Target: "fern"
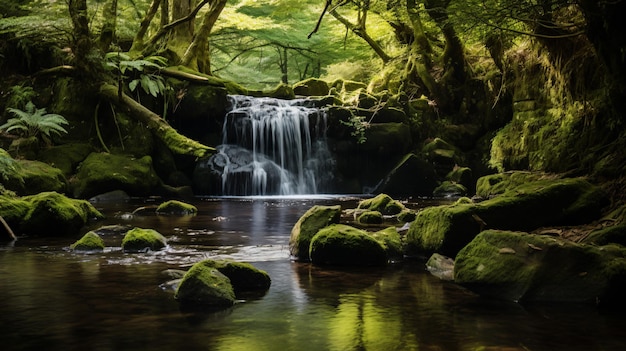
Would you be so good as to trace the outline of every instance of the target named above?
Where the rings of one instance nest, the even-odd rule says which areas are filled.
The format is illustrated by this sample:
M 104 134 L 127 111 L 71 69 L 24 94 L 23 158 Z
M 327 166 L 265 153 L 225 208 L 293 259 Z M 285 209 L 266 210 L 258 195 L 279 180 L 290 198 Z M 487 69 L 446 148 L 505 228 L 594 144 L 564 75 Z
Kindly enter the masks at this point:
M 47 114 L 45 108 L 37 109 L 33 103 L 29 101 L 26 105 L 24 110 L 13 108 L 8 108 L 7 111 L 16 117 L 10 119 L 4 124 L 0 126 L 0 130 L 23 137 L 41 137 L 46 143 L 50 144 L 52 136 L 66 134 L 67 130 L 62 127 L 70 123 L 62 116 L 57 114 Z
M 0 176 L 2 180 L 7 181 L 12 178 L 16 178 L 19 182 L 23 182 L 23 180 L 19 174 L 20 166 L 7 152 L 0 148 Z

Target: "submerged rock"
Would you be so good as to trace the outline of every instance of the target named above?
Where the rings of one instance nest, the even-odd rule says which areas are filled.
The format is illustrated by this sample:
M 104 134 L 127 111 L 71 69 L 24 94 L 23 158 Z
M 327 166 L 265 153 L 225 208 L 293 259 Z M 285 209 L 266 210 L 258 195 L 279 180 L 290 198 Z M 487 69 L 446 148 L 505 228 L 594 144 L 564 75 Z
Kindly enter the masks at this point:
M 347 225 L 339 224 L 333 224 L 317 232 L 317 233 L 312 239 L 310 245 L 310 256 L 311 262 L 315 264 L 332 265 L 364 265 L 368 266 L 385 265 L 388 261 L 387 252 L 381 243 L 365 231 Z
M 495 198 L 476 204 L 458 203 L 428 208 L 419 212 L 406 237 L 408 254 L 431 254 L 436 252 L 453 257 L 480 232 L 485 229 L 496 229 L 530 231 L 542 226 L 553 225 L 573 225 L 586 223 L 598 218 L 601 210 L 607 203 L 606 194 L 599 188 L 580 178 L 570 179 L 543 180 L 521 185 L 510 190 Z
M 334 223 L 339 223 L 341 212 L 341 205 L 331 206 L 325 206 L 317 205 L 312 207 L 301 216 L 292 229 L 289 243 L 290 253 L 292 257 L 299 260 L 308 261 L 310 244 L 312 238 L 319 230 Z
M 84 235 L 80 239 L 70 246 L 70 249 L 74 251 L 104 251 L 105 245 L 103 240 L 95 231 L 90 231 Z
M 429 258 L 429 259 L 426 263 L 426 270 L 430 272 L 433 276 L 437 277 L 441 280 L 450 281 L 454 280 L 454 268 L 455 264 L 454 260 L 448 257 L 435 253 Z
M 606 246 L 600 247 L 574 243 L 557 238 L 516 232 L 488 230 L 481 233 L 458 253 L 455 262 L 454 278 L 455 282 L 481 295 L 516 301 L 554 301 L 587 302 L 611 305 L 616 303 L 624 304 L 623 297 L 626 292 L 626 248 L 615 246 Z
M 162 234 L 152 229 L 133 228 L 126 233 L 121 244 L 123 252 L 135 252 L 156 251 L 165 248 L 167 244 L 167 240 Z
M 190 204 L 175 200 L 171 200 L 160 204 L 156 209 L 157 214 L 182 215 L 195 215 L 198 211 L 196 207 Z

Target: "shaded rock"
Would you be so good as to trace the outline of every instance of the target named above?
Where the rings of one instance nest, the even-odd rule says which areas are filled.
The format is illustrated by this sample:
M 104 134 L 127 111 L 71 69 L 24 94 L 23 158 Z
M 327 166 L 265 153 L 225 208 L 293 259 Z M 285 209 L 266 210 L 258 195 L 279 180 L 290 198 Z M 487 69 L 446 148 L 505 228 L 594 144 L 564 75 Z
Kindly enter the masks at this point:
M 407 196 L 431 196 L 437 185 L 437 178 L 434 170 L 431 164 L 413 154 L 408 154 L 389 172 L 376 188 L 374 192 L 379 193 L 385 193 L 394 196 L 398 195 Z
M 386 253 L 388 261 L 397 261 L 402 259 L 404 255 L 402 240 L 400 235 L 398 231 L 395 227 L 389 227 L 379 231 L 369 234 L 382 245 Z
M 373 211 L 377 211 L 383 214 L 388 215 L 396 215 L 400 213 L 405 210 L 405 206 L 400 202 L 392 198 L 386 194 L 380 194 L 372 198 L 363 200 L 359 202 L 358 209 Z
M 199 262 L 208 267 L 214 268 L 229 278 L 235 292 L 237 294 L 241 292 L 256 290 L 264 291 L 270 288 L 271 280 L 267 272 L 259 269 L 248 263 L 222 260 L 203 260 L 205 261 Z
M 368 266 L 385 265 L 388 260 L 385 249 L 378 240 L 375 239 L 364 231 L 347 225 L 339 224 L 333 224 L 320 230 L 312 239 L 310 245 L 310 251 L 309 255 L 312 263 L 324 265 L 361 265 Z
M 71 199 L 61 194 L 54 192 L 45 192 L 34 195 L 23 197 L 21 201 L 25 202 L 28 209 L 20 221 L 20 231 L 34 235 L 50 236 L 63 235 L 76 235 L 80 230 L 90 219 L 100 219 L 104 217 L 101 213 L 94 208 L 90 203 L 84 200 Z
M 70 245 L 70 249 L 74 251 L 104 251 L 105 245 L 103 240 L 95 231 L 90 231 L 84 235 L 77 241 L 74 244 Z
M 481 295 L 516 301 L 552 301 L 585 302 L 605 304 L 623 303 L 623 297 L 626 291 L 626 249 L 615 246 L 607 246 L 599 247 L 574 243 L 557 238 L 524 233 L 488 230 L 481 233 L 457 254 L 455 265 L 455 282 Z
M 104 235 L 104 236 L 111 235 L 120 235 L 124 234 L 133 228 L 129 225 L 124 225 L 116 224 L 114 225 L 110 225 L 102 226 L 98 228 L 93 230 L 95 233 L 101 236 Z
M 459 151 L 453 146 L 444 140 L 436 137 L 422 148 L 422 152 L 433 165 L 438 175 L 442 178 L 454 169 L 456 165 L 462 163 Z
M 31 195 L 47 191 L 51 191 L 63 193 L 67 190 L 67 182 L 61 170 L 39 161 L 21 160 L 16 160 L 16 167 L 14 172 L 7 172 L 5 181 L 3 182 L 6 188 L 14 191 L 20 195 Z
M 433 196 L 440 197 L 456 197 L 465 196 L 467 193 L 467 188 L 461 184 L 450 181 L 445 181 L 440 185 L 433 190 Z
M 135 228 L 128 231 L 123 238 L 121 245 L 124 252 L 136 252 L 157 251 L 167 246 L 167 240 L 163 235 L 152 229 Z
M 426 263 L 426 270 L 430 272 L 434 276 L 442 280 L 449 281 L 454 280 L 454 268 L 455 264 L 454 260 L 448 257 L 441 255 L 435 252 L 428 260 Z
M 415 220 L 417 214 L 413 211 L 406 209 L 405 208 L 397 217 L 398 221 L 403 222 L 411 222 Z
M 133 196 L 146 196 L 151 194 L 160 181 L 153 169 L 151 157 L 147 156 L 137 159 L 131 156 L 125 155 L 117 155 L 105 153 L 91 153 L 83 162 L 80 166 L 75 181 L 72 182 L 74 196 L 80 198 L 88 198 L 104 192 L 116 190 L 122 190 Z
M 381 157 L 393 157 L 399 154 L 402 154 L 408 151 L 412 143 L 412 139 L 408 125 L 401 123 L 379 123 L 371 124 L 365 131 L 365 142 L 360 145 L 360 149 L 374 156 Z
M 178 285 L 175 294 L 175 298 L 180 302 L 182 309 L 198 308 L 224 308 L 232 306 L 235 302 L 235 294 L 229 278 L 217 270 L 218 269 L 205 265 L 202 261 L 193 265 L 189 271 L 184 276 Z
M 69 176 L 73 174 L 78 165 L 92 152 L 94 151 L 93 147 L 89 144 L 85 143 L 72 143 L 49 147 L 40 150 L 38 154 L 37 159 L 54 167 L 60 169 L 65 176 Z
M 368 225 L 369 224 L 373 224 L 375 225 L 384 223 L 383 222 L 383 216 L 381 212 L 377 211 L 371 211 L 367 210 L 369 211 L 365 211 L 358 215 L 357 222 L 360 224 Z
M 446 175 L 446 180 L 459 184 L 463 186 L 471 192 L 473 192 L 473 188 L 475 187 L 475 183 L 473 179 L 472 170 L 467 167 L 455 167 L 451 172 Z
M 580 178 L 567 179 L 543 180 L 521 185 L 512 189 L 497 197 L 477 204 L 458 203 L 427 208 L 419 212 L 406 237 L 407 249 L 410 254 L 430 254 L 437 252 L 452 257 L 475 237 L 482 229 L 497 229 L 530 231 L 542 226 L 555 225 L 573 225 L 586 223 L 598 218 L 601 210 L 607 203 L 606 194 L 599 188 Z
M 602 227 L 592 231 L 584 238 L 582 242 L 585 243 L 599 245 L 605 245 L 613 243 L 623 245 L 621 246 L 626 246 L 626 205 L 623 205 L 602 218 L 600 221 Z
M 329 94 L 329 87 L 328 83 L 320 79 L 314 78 L 311 78 L 298 82 L 293 85 L 293 91 L 296 95 L 313 96 L 325 96 Z
M 296 259 L 305 261 L 309 261 L 309 249 L 311 240 L 316 233 L 321 229 L 333 223 L 339 223 L 341 212 L 341 205 L 331 206 L 323 206 L 317 205 L 312 207 L 300 217 L 292 229 L 289 243 L 290 255 Z
M 558 179 L 560 175 L 554 175 L 537 172 L 519 171 L 512 171 L 510 172 L 499 173 L 480 177 L 476 183 L 476 195 L 483 198 L 487 198 L 502 194 L 503 193 L 508 190 L 523 184 L 544 179 Z
M 160 204 L 156 209 L 157 214 L 182 215 L 195 215 L 198 211 L 196 207 L 190 204 L 175 200 L 170 200 Z
M 94 196 L 87 200 L 91 203 L 100 203 L 107 202 L 122 203 L 127 201 L 131 198 L 127 193 L 121 190 L 114 190 L 105 193 Z

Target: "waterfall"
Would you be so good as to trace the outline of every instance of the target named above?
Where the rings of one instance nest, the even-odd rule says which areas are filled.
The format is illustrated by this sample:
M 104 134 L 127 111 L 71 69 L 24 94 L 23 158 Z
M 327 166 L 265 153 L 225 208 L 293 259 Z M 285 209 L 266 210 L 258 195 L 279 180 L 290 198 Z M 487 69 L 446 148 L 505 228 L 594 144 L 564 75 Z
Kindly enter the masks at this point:
M 224 120 L 222 144 L 217 147 L 217 153 L 209 159 L 208 164 L 214 174 L 219 174 L 221 182 L 221 195 L 283 195 L 314 194 L 326 192 L 332 179 L 332 168 L 334 164 L 326 143 L 326 112 L 314 106 L 313 101 L 304 99 L 286 100 L 265 97 L 261 98 L 238 95 L 233 95 L 229 97 L 231 107 Z

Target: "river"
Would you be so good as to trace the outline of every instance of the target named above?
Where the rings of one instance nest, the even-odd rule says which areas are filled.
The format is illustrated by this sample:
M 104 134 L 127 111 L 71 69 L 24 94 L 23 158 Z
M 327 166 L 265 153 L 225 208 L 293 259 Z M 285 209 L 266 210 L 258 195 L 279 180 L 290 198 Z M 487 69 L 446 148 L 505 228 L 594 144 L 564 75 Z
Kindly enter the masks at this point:
M 119 224 L 156 229 L 168 238 L 168 249 L 154 253 L 126 254 L 120 250 L 121 234 L 104 235 L 107 248 L 103 253 L 89 254 L 71 252 L 68 248 L 78 237 L 54 238 L 23 237 L 11 245 L 0 244 L 0 341 L 2 350 L 250 350 L 626 350 L 626 318 L 622 311 L 604 311 L 588 305 L 558 304 L 527 305 L 483 299 L 449 282 L 442 282 L 425 271 L 423 263 L 412 261 L 393 264 L 385 268 L 335 269 L 290 261 L 288 254 L 288 242 L 291 228 L 300 216 L 314 204 L 341 204 L 345 208 L 354 207 L 358 198 L 320 196 L 307 199 L 299 197 L 233 198 L 198 198 L 193 201 L 200 211 L 195 217 L 139 216 L 130 214 L 137 207 L 156 204 L 156 199 L 138 199 L 122 204 L 96 204 L 108 218 L 90 227 Z M 260 296 L 249 296 L 227 310 L 211 313 L 183 313 L 165 283 L 169 278 L 162 272 L 167 269 L 185 269 L 203 258 L 226 258 L 248 262 L 268 272 L 272 280 L 270 289 Z M 417 202 L 407 204 L 415 208 L 428 204 Z

